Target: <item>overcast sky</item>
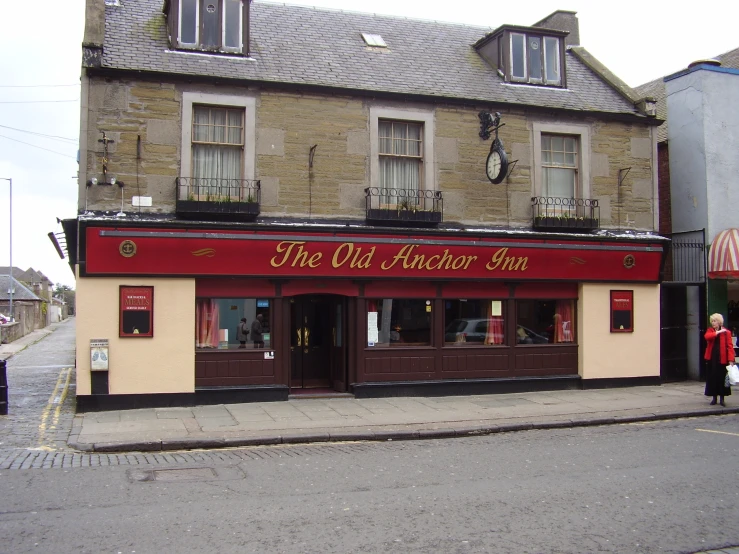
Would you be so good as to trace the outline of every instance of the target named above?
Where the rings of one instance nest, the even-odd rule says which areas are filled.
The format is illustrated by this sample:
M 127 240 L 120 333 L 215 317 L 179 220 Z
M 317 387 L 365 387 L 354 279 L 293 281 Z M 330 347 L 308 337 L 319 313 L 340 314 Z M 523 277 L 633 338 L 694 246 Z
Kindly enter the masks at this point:
M 60 260 L 47 236 L 50 231 L 61 232 L 55 218 L 74 218 L 77 212 L 77 141 L 79 134 L 79 86 L 81 47 L 84 24 L 84 0 L 41 0 L 12 3 L 8 0 L 0 0 L 3 24 L 0 41 L 0 178 L 13 178 L 13 265 L 25 269 L 31 267 L 44 273 L 54 282 L 74 286 L 74 277 L 65 260 Z M 371 11 L 381 14 L 454 22 L 494 28 L 502 24 L 530 25 L 557 9 L 578 11 L 581 44 L 631 87 L 677 71 L 696 59 L 709 58 L 739 47 L 736 30 L 739 13 L 739 1 L 704 0 L 696 4 L 657 0 L 645 2 L 608 2 L 589 0 L 529 0 L 512 2 L 379 0 L 357 3 L 344 0 L 297 0 L 290 3 L 359 11 Z M 9 183 L 0 179 L 0 267 L 9 263 Z M 164 0 L 148 0 L 162 4 Z

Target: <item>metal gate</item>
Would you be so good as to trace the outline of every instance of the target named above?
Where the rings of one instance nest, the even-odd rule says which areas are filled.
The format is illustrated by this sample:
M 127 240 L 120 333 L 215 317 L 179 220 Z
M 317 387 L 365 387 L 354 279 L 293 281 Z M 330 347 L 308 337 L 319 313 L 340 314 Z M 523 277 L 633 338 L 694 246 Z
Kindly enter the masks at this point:
M 705 329 L 707 303 L 706 294 L 706 261 L 705 230 L 672 233 L 672 240 L 665 264 L 664 278 L 661 289 L 661 315 L 660 374 L 663 381 L 686 380 L 689 376 L 689 367 L 702 368 L 701 357 L 702 335 Z M 697 316 L 697 329 L 694 317 L 691 325 L 691 313 Z M 697 287 L 697 291 L 690 291 L 689 287 Z

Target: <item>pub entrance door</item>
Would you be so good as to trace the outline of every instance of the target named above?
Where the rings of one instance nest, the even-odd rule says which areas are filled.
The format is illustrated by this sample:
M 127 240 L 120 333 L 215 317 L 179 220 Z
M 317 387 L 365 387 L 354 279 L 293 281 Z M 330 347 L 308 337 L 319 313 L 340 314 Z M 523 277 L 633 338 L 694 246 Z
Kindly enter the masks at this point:
M 291 356 L 290 387 L 296 389 L 324 388 L 342 392 L 346 391 L 346 339 L 345 335 L 346 305 L 344 297 L 333 295 L 307 295 L 290 298 L 290 344 Z

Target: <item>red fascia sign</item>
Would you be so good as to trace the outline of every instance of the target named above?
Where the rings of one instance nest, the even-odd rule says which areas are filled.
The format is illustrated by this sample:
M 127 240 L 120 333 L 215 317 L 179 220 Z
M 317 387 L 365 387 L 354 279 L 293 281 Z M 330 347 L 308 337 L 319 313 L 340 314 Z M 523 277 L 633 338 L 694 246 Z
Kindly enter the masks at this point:
M 237 276 L 375 279 L 382 278 L 429 279 L 620 281 L 658 282 L 662 251 L 662 244 L 638 243 L 565 242 L 561 241 L 430 237 L 412 237 L 323 234 L 292 235 L 260 232 L 210 231 L 206 232 L 141 229 L 113 229 L 90 227 L 86 231 L 85 275 Z

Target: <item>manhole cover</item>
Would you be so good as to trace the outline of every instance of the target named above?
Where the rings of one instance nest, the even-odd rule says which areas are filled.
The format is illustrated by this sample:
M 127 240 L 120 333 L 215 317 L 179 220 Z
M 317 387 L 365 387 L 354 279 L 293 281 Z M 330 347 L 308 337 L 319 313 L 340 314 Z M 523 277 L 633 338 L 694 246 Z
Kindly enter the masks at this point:
M 194 469 L 175 469 L 153 470 L 154 480 L 159 481 L 175 481 L 198 480 L 212 479 L 217 477 L 217 473 L 211 468 L 196 468 Z
M 217 469 L 204 466 L 203 468 L 184 468 L 162 469 L 132 469 L 127 472 L 128 476 L 131 481 L 145 482 L 158 481 L 174 482 L 185 481 L 203 481 L 224 480 L 243 479 L 244 475 L 243 471 L 237 467 L 228 467 Z

